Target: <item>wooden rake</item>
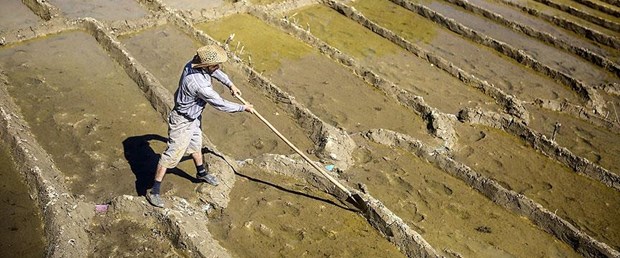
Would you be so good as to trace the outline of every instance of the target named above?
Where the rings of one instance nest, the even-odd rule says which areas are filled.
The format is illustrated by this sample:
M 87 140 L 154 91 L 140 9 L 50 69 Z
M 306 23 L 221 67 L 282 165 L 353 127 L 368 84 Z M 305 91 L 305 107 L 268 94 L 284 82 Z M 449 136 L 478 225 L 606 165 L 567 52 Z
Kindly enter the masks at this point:
M 257 117 L 266 125 L 281 139 L 298 154 L 314 168 L 338 188 L 347 194 L 346 201 L 352 204 L 356 207 L 363 211 L 366 209 L 366 206 L 362 204 L 364 202 L 362 197 L 357 194 L 352 194 L 352 192 L 330 175 L 327 172 L 308 157 L 301 151 L 283 135 L 267 120 L 257 111 L 255 109 L 253 113 Z M 244 104 L 247 105 L 250 104 L 245 100 L 238 94 L 233 95 Z

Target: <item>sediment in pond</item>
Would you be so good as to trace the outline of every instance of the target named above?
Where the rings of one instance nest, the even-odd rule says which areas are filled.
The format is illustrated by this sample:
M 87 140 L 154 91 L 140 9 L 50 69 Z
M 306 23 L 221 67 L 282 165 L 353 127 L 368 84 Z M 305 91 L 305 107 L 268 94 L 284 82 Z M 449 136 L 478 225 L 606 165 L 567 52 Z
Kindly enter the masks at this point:
M 350 207 L 353 205 L 358 212 L 365 217 L 367 221 L 387 239 L 395 245 L 408 257 L 439 257 L 437 252 L 419 233 L 414 230 L 390 210 L 380 201 L 368 194 L 363 193 L 353 189 L 349 189 L 355 197 L 355 204 L 348 200 L 342 203 Z M 254 160 L 249 161 L 245 161 L 257 166 L 264 170 L 287 176 L 297 178 L 321 190 L 336 196 L 340 196 L 341 200 L 347 197 L 341 190 L 336 187 L 322 175 L 312 168 L 297 156 L 287 156 L 266 154 Z M 336 168 L 337 173 L 342 173 L 342 169 Z
M 545 108 L 555 110 L 578 117 L 586 119 L 600 126 L 604 126 L 612 128 L 616 127 L 614 122 L 610 122 L 609 118 L 604 117 L 599 114 L 595 114 L 594 111 L 586 109 L 575 104 L 569 103 L 567 98 L 560 102 L 552 100 L 536 98 L 536 103 L 542 103 Z M 392 33 L 384 31 L 385 29 L 381 28 L 357 14 L 355 13 L 350 14 L 347 12 L 356 12 L 341 6 L 335 5 L 334 8 L 343 9 L 345 14 L 350 17 L 354 17 L 354 19 L 385 37 L 390 38 L 393 42 L 401 44 L 403 40 L 398 36 L 392 35 Z M 486 93 L 493 92 L 494 87 L 490 85 L 485 85 L 487 86 L 480 89 Z M 512 96 L 507 96 L 502 93 L 498 96 L 494 93 L 492 96 L 499 98 L 508 98 Z M 457 76 L 460 78 L 464 72 L 459 71 L 459 74 L 452 73 L 453 76 Z M 410 44 L 402 44 L 401 46 L 410 49 Z M 515 111 L 515 109 L 509 108 L 510 106 L 507 107 L 509 111 Z M 467 80 L 478 80 L 477 78 L 473 77 Z M 600 106 L 605 104 L 599 101 Z M 496 90 L 494 91 L 501 92 L 500 90 Z M 556 102 L 560 104 L 552 104 Z M 524 107 L 520 108 L 524 111 Z M 428 59 L 430 63 L 432 60 Z M 599 94 L 604 96 L 606 94 Z M 578 100 L 576 103 L 580 103 Z M 523 112 L 519 112 L 521 115 Z M 523 117 L 522 115 L 518 117 Z
M 618 40 L 616 36 L 613 36 L 613 32 L 607 29 L 583 20 L 534 1 L 528 1 L 524 0 L 518 1 L 501 0 L 502 3 L 511 6 L 513 6 L 523 11 L 535 16 L 540 17 L 556 25 L 583 35 L 590 39 L 605 45 L 613 47 L 617 47 L 620 46 L 620 40 Z
M 535 1 L 569 14 L 589 22 L 609 29 L 613 31 L 620 32 L 620 23 L 617 23 L 620 19 L 616 16 L 585 6 L 580 3 L 571 1 L 565 1 L 535 0 Z
M 30 11 L 21 1 L 17 0 L 9 0 L 2 3 L 3 7 L 0 11 L 0 35 L 8 31 L 18 29 L 26 29 L 29 27 L 34 26 L 43 20 Z
M 402 148 L 432 163 L 447 173 L 461 180 L 497 204 L 511 211 L 526 217 L 540 228 L 556 237 L 571 246 L 582 255 L 590 257 L 614 257 L 620 254 L 608 245 L 594 239 L 570 223 L 531 199 L 512 190 L 507 189 L 495 180 L 480 173 L 444 154 L 438 153 L 419 141 L 409 136 L 391 131 L 379 129 L 366 132 L 364 136 L 373 141 L 390 146 Z
M 248 162 L 239 171 L 239 177 L 231 193 L 231 201 L 228 207 L 219 218 L 213 220 L 209 228 L 224 247 L 240 257 L 275 256 L 337 256 L 344 257 L 377 256 L 402 257 L 402 253 L 375 230 L 359 215 L 343 206 L 340 202 L 302 181 L 287 176 L 275 175 L 270 171 L 264 171 Z
M 147 11 L 135 1 L 130 1 L 116 0 L 99 2 L 72 0 L 50 0 L 51 4 L 60 10 L 60 13 L 68 17 L 76 18 L 85 17 L 90 17 L 106 21 L 115 20 L 129 20 L 143 17 L 143 16 L 147 15 Z
M 574 54 L 544 43 L 517 32 L 513 31 L 509 28 L 485 18 L 466 11 L 458 7 L 442 1 L 435 1 L 428 3 L 411 2 L 436 12 L 448 19 L 452 19 L 455 23 L 472 30 L 483 37 L 486 37 L 501 44 L 506 48 L 513 50 L 502 52 L 518 60 L 519 56 L 528 57 L 536 64 L 531 67 L 551 75 L 552 73 L 544 71 L 557 71 L 577 80 L 588 82 L 585 87 L 608 83 L 619 82 L 616 74 L 608 70 L 587 61 Z M 513 49 L 520 51 L 520 55 L 514 55 L 509 52 L 516 52 Z M 562 62 L 557 61 L 562 58 Z M 496 47 L 499 52 L 501 50 Z
M 588 178 L 572 172 L 569 168 L 533 150 L 519 139 L 504 132 L 496 129 L 464 124 L 456 127 L 460 137 L 461 148 L 457 148 L 453 158 L 467 165 L 486 176 L 494 179 L 507 189 L 524 195 L 543 205 L 544 207 L 570 222 L 593 237 L 612 246 L 618 246 L 619 239 L 614 228 L 618 223 L 616 215 L 608 212 L 620 203 L 620 192 Z M 589 189 L 585 193 L 582 189 Z
M 36 204 L 40 208 L 44 222 L 45 237 L 48 244 L 44 254 L 50 257 L 85 256 L 85 250 L 88 246 L 90 241 L 83 227 L 94 213 L 88 209 L 88 205 L 78 198 L 74 198 L 66 186 L 63 176 L 50 157 L 37 142 L 28 125 L 21 114 L 19 108 L 8 93 L 9 81 L 2 67 L 0 75 L 0 136 L 10 149 L 10 154 L 15 160 L 16 168 L 23 177 Z M 65 223 L 69 220 L 73 223 Z
M 432 21 L 443 25 L 471 39 L 474 43 L 452 34 L 448 29 L 441 29 L 431 44 L 419 43 L 424 47 L 454 63 L 458 66 L 463 67 L 482 79 L 487 80 L 500 88 L 518 96 L 522 100 L 529 101 L 538 98 L 551 99 L 566 98 L 577 103 L 586 102 L 594 106 L 600 106 L 596 93 L 571 77 L 542 65 L 535 60 L 517 51 L 503 43 L 495 41 L 483 35 L 478 35 L 467 28 L 450 20 L 423 6 L 415 5 L 405 1 L 397 2 L 411 9 L 425 14 L 425 17 L 433 17 Z M 408 20 L 403 23 L 410 24 L 410 19 L 418 19 L 416 22 L 431 23 L 416 15 L 419 15 L 397 4 L 386 1 L 372 2 L 363 1 L 355 3 L 354 7 L 359 8 L 365 15 L 415 43 L 410 26 L 405 26 L 390 19 L 386 19 L 386 13 L 395 12 Z M 497 54 L 494 49 L 500 50 L 504 53 L 525 63 L 522 64 L 535 67 L 542 75 L 519 65 L 516 61 Z M 557 83 L 551 79 L 560 80 L 564 85 Z M 481 47 L 474 42 L 479 43 L 490 48 Z M 522 78 L 528 78 L 527 82 Z M 455 55 L 449 53 L 460 53 Z
M 238 15 L 229 17 L 220 21 L 199 25 L 197 26 L 222 41 L 226 39 L 230 33 L 236 33 L 235 39 L 243 44 L 246 53 L 251 56 L 251 63 L 260 71 L 265 71 L 266 75 L 270 77 L 273 82 L 292 94 L 311 110 L 325 121 L 351 132 L 377 127 L 385 127 L 415 135 L 426 141 L 432 142 L 436 141 L 426 132 L 425 125 L 419 116 L 403 107 L 393 103 L 391 99 L 375 90 L 369 85 L 352 75 L 342 67 L 330 60 L 321 56 L 317 52 L 298 40 L 279 31 L 248 15 Z M 351 102 L 352 99 L 364 99 L 364 102 Z M 295 80 L 290 79 L 290 74 L 295 74 Z M 260 30 L 261 34 L 256 34 L 254 30 Z M 268 42 L 271 46 L 263 46 Z M 325 76 L 315 76 L 320 73 Z
M 557 142 L 561 146 L 565 147 L 575 154 L 603 167 L 616 174 L 620 174 L 620 134 L 616 131 L 617 127 L 606 128 L 593 125 L 583 120 L 555 112 L 543 109 L 539 109 L 534 112 L 529 126 L 534 130 Z M 536 109 L 536 107 L 531 107 L 531 109 Z
M 530 101 L 536 98 L 554 99 L 565 98 L 579 103 L 579 97 L 567 87 L 559 85 L 550 79 L 538 75 L 530 70 L 522 68 L 516 62 L 502 58 L 485 47 L 479 47 L 455 36 L 429 21 L 397 5 L 386 0 L 377 2 L 361 1 L 356 2 L 353 6 L 360 11 L 370 19 L 391 30 L 403 37 L 449 60 L 455 64 L 468 70 L 482 79 L 491 82 L 496 86 L 519 97 L 523 100 Z M 433 41 L 429 42 L 419 41 L 415 31 L 411 30 L 411 26 L 405 26 L 414 23 L 412 22 L 426 24 L 431 27 L 437 27 L 436 34 Z M 398 17 L 406 17 L 407 21 L 399 22 L 384 14 L 396 12 Z M 459 53 L 459 55 L 449 54 L 447 53 Z M 523 78 L 529 78 L 525 82 Z M 501 71 L 512 71 L 507 73 Z
M 618 62 L 620 57 L 620 52 L 613 48 L 601 44 L 597 44 L 572 31 L 556 27 L 540 18 L 534 18 L 520 11 L 505 5 L 494 4 L 490 2 L 477 0 L 472 1 L 450 0 L 449 2 L 456 4 L 468 10 L 510 27 L 515 30 L 550 44 L 556 47 L 570 51 L 581 56 L 585 59 L 607 68 L 612 72 L 617 71 Z M 613 64 L 608 64 L 608 62 L 613 62 Z
M 323 5 L 315 6 L 293 11 L 288 15 L 299 24 L 308 26 L 311 33 L 337 49 L 349 55 L 362 64 L 377 70 L 379 76 L 392 81 L 401 88 L 421 97 L 431 106 L 436 107 L 443 112 L 455 114 L 463 107 L 475 105 L 484 109 L 497 110 L 501 108 L 494 104 L 494 100 L 428 63 L 379 36 Z M 448 102 L 444 101 L 447 95 L 457 100 Z
M 541 152 L 570 168 L 575 172 L 582 174 L 600 182 L 611 188 L 620 189 L 620 176 L 611 172 L 606 169 L 572 153 L 567 149 L 558 145 L 553 139 L 549 139 L 544 135 L 534 131 L 524 124 L 514 120 L 512 117 L 497 113 L 466 109 L 459 114 L 459 120 L 474 125 L 478 124 L 502 130 L 520 138 L 536 150 Z
M 442 171 L 426 161 L 398 147 L 383 146 L 358 136 L 354 138 L 359 145 L 354 154 L 356 164 L 342 175 L 350 182 L 359 183 L 371 194 L 380 199 L 409 225 L 417 231 L 435 248 L 443 251 L 443 255 L 450 257 L 456 254 L 465 257 L 473 255 L 483 257 L 514 256 L 580 256 L 564 243 L 560 243 L 552 236 L 542 231 L 529 222 L 495 204 L 463 182 Z M 521 246 L 528 246 L 528 250 L 523 250 Z
M 353 8 L 331 0 L 324 2 L 329 6 L 337 11 L 354 20 L 360 24 L 405 49 L 434 65 L 453 76 L 490 96 L 505 108 L 507 112 L 525 121 L 529 120 L 527 110 L 523 107 L 523 103 L 511 95 L 507 94 L 489 82 L 482 80 L 470 73 L 464 70 L 447 60 L 437 55 L 423 49 L 393 32 L 381 26 L 365 17 L 362 13 Z

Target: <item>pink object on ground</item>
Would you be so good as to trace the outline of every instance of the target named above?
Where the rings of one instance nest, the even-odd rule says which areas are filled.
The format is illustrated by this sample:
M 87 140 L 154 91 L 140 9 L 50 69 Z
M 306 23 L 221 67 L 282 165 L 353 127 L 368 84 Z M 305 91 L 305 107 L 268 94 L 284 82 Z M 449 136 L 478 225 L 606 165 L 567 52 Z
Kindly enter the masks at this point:
M 96 212 L 102 212 L 100 213 L 107 212 L 108 206 L 110 205 L 104 204 L 100 205 L 95 205 L 95 208 Z

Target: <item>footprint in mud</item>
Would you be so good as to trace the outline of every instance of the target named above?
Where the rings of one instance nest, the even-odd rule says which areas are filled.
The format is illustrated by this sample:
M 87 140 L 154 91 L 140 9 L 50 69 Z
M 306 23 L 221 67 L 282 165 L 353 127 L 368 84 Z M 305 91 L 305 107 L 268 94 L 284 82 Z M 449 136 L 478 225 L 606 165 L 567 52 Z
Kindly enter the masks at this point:
M 274 140 L 264 140 L 260 138 L 258 138 L 252 142 L 252 146 L 258 150 L 262 150 L 266 152 L 273 152 L 277 145 L 277 142 Z
M 453 194 L 453 190 L 451 188 L 444 184 L 436 181 L 434 180 L 426 179 L 425 177 L 425 181 L 434 191 L 435 192 L 440 193 L 444 193 L 449 196 Z
M 364 147 L 359 148 L 353 152 L 353 158 L 355 162 L 356 163 L 361 164 L 365 164 L 369 163 L 372 159 L 372 155 L 370 150 L 367 148 L 363 146 Z
M 510 186 L 511 185 L 505 182 L 500 180 L 494 179 L 494 181 L 495 181 L 499 184 L 506 189 L 510 191 L 511 191 L 514 189 Z
M 602 159 L 602 156 L 595 153 L 591 153 L 591 155 L 593 156 L 589 157 L 590 161 L 596 164 L 600 164 Z
M 410 224 L 415 223 L 419 223 L 425 220 L 425 215 L 419 211 L 418 207 L 417 207 L 416 203 L 410 200 L 406 200 L 400 199 L 398 202 L 399 206 L 407 213 L 409 213 L 409 216 L 406 216 L 409 218 Z
M 451 203 L 447 205 L 446 210 L 447 210 L 455 214 L 460 218 L 466 220 L 470 219 L 471 218 L 471 214 L 468 212 L 467 212 L 466 208 L 463 208 L 460 203 L 452 202 Z
M 478 135 L 478 138 L 475 139 L 474 142 L 477 142 L 482 140 L 486 138 L 486 133 L 484 131 L 480 131 Z
M 514 88 L 513 84 L 509 81 L 505 80 L 501 80 L 497 82 L 497 86 L 500 88 L 507 89 L 508 92 L 514 92 Z
M 465 158 L 469 158 L 470 156 L 474 154 L 474 148 L 470 146 L 467 146 L 460 151 L 463 155 Z
M 479 226 L 474 229 L 477 231 L 483 233 L 492 233 L 492 229 L 490 227 L 486 226 Z
M 578 140 L 578 142 L 585 144 L 586 144 L 588 149 L 597 149 L 595 145 L 590 141 L 597 137 L 595 137 L 593 134 L 579 127 L 575 127 L 574 129 L 576 129 L 574 131 L 577 136 Z
M 556 100 L 560 98 L 560 96 L 556 91 L 552 91 L 552 99 Z
M 443 187 L 444 192 L 449 196 L 453 194 L 453 190 L 451 188 L 444 184 Z
M 526 185 L 522 187 L 517 191 L 519 194 L 523 194 L 524 195 L 525 193 L 530 191 L 534 189 L 533 185 L 529 184 L 526 184 Z

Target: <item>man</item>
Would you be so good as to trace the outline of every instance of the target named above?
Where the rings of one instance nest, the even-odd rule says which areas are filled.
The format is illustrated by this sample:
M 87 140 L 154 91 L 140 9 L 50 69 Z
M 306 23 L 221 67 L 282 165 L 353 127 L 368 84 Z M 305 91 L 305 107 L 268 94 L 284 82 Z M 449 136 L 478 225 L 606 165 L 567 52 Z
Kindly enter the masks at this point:
M 253 105 L 242 105 L 224 100 L 212 87 L 212 78 L 216 79 L 229 88 L 233 95 L 241 94 L 239 90 L 232 82 L 226 74 L 219 69 L 221 64 L 227 61 L 228 57 L 224 49 L 216 45 L 209 45 L 199 48 L 193 59 L 185 65 L 179 82 L 179 86 L 175 94 L 175 105 L 168 118 L 168 129 L 169 137 L 167 148 L 161 155 L 156 171 L 153 187 L 146 197 L 151 204 L 158 207 L 164 207 L 164 203 L 160 195 L 160 188 L 167 169 L 176 167 L 183 155 L 190 154 L 194 161 L 197 171 L 197 179 L 213 185 L 218 185 L 218 180 L 205 169 L 201 150 L 202 144 L 201 115 L 207 103 L 221 111 L 232 113 L 241 111 L 254 112 Z

